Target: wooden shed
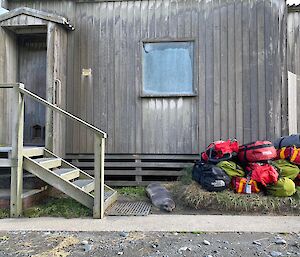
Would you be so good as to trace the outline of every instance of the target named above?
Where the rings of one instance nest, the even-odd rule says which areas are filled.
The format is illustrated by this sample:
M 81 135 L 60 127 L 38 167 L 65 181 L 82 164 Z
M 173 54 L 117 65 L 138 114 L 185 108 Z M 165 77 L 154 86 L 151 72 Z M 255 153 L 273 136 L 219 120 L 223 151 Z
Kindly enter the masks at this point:
M 213 140 L 235 138 L 244 143 L 260 139 L 272 140 L 287 133 L 287 78 L 286 37 L 287 9 L 285 0 L 217 0 L 65 0 L 61 1 L 39 0 L 7 0 L 4 5 L 11 12 L 0 16 L 0 82 L 24 81 L 26 88 L 33 90 L 52 101 L 53 90 L 62 91 L 57 93 L 62 108 L 103 130 L 108 133 L 106 173 L 108 179 L 115 175 L 121 176 L 125 180 L 133 180 L 122 184 L 145 184 L 152 180 L 151 176 L 176 176 L 180 174 L 179 170 L 189 162 Z M 54 129 L 59 135 L 49 138 L 63 155 L 87 170 L 92 167 L 93 137 L 86 129 L 58 119 L 55 124 L 60 130 Z M 25 136 L 28 132 L 28 144 L 42 144 L 43 129 L 45 121 L 35 114 L 44 112 L 33 105 L 35 115 L 25 119 Z M 9 137 L 5 95 L 1 94 L 1 123 L 0 134 L 0 144 L 8 143 Z M 8 19 L 1 18 L 16 14 Z M 29 70 L 30 65 L 35 69 Z

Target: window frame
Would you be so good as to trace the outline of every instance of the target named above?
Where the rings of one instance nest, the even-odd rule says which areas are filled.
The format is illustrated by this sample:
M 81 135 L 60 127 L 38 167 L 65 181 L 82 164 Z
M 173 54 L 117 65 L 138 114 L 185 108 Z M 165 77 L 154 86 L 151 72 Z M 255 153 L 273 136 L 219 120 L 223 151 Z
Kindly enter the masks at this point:
M 197 51 L 196 46 L 196 39 L 194 38 L 181 38 L 177 39 L 171 38 L 157 38 L 153 39 L 144 39 L 140 41 L 140 66 L 141 74 L 140 76 L 141 80 L 140 97 L 145 98 L 157 98 L 166 97 L 164 98 L 171 97 L 193 97 L 197 96 L 196 77 L 195 78 L 196 72 L 196 56 Z M 145 93 L 144 90 L 144 83 L 143 85 L 144 79 L 143 77 L 144 71 L 143 61 L 144 47 L 143 47 L 145 43 L 169 43 L 167 42 L 171 43 L 182 42 L 182 43 L 187 42 L 187 43 L 192 42 L 193 44 L 193 51 L 192 78 L 192 93 L 185 94 L 183 93 L 163 93 L 153 94 Z

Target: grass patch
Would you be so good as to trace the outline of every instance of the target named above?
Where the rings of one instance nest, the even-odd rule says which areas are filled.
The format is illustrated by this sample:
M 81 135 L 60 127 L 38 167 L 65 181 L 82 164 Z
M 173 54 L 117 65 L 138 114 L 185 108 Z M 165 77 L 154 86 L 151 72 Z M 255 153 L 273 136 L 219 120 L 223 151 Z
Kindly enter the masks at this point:
M 36 217 L 40 217 L 47 216 L 56 217 L 75 218 L 92 216 L 92 210 L 84 206 L 71 198 L 51 198 L 44 204 L 43 204 L 29 208 L 24 210 L 24 216 L 32 218 Z
M 220 192 L 210 192 L 203 190 L 195 181 L 188 186 L 184 190 L 182 195 L 182 199 L 184 203 L 193 208 L 198 209 L 213 210 L 218 211 L 249 212 L 265 213 L 292 214 L 299 214 L 300 202 L 299 197 L 280 197 L 266 196 L 261 193 L 259 194 L 237 194 L 232 191 L 227 190 Z
M 183 174 L 180 179 L 180 183 L 184 185 L 188 185 L 192 183 L 193 179 L 192 181 L 192 172 L 193 166 L 189 166 L 191 167 L 187 167 L 182 170 L 183 172 Z
M 9 218 L 9 209 L 0 209 L 0 219 L 7 218 Z
M 116 189 L 119 195 L 121 195 L 132 198 L 136 199 L 139 198 L 143 198 L 147 197 L 146 194 L 145 187 L 121 187 Z

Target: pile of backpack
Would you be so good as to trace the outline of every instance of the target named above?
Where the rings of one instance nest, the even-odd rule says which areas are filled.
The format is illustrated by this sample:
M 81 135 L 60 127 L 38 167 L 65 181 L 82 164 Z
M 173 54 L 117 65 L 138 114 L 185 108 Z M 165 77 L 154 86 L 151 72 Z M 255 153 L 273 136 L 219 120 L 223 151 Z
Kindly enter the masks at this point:
M 296 191 L 300 189 L 300 134 L 280 138 L 273 143 L 266 141 L 258 141 L 242 145 L 236 140 L 218 141 L 211 143 L 201 155 L 201 160 L 197 161 L 193 167 L 192 176 L 202 187 L 208 191 L 222 191 L 229 187 L 237 193 L 248 194 L 263 192 L 270 195 L 282 197 L 292 196 Z

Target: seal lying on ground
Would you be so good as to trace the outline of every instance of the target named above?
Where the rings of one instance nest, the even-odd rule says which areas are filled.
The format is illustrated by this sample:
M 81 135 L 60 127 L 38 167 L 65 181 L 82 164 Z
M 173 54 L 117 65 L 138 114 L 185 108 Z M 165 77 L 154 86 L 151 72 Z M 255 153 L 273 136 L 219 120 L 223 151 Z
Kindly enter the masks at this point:
M 165 210 L 169 212 L 173 211 L 174 207 L 175 209 L 175 204 L 174 200 L 173 200 L 170 192 L 164 187 L 161 184 L 157 183 L 152 183 L 147 186 L 146 191 L 148 196 L 152 202 L 153 205 L 161 209 L 161 210 Z

